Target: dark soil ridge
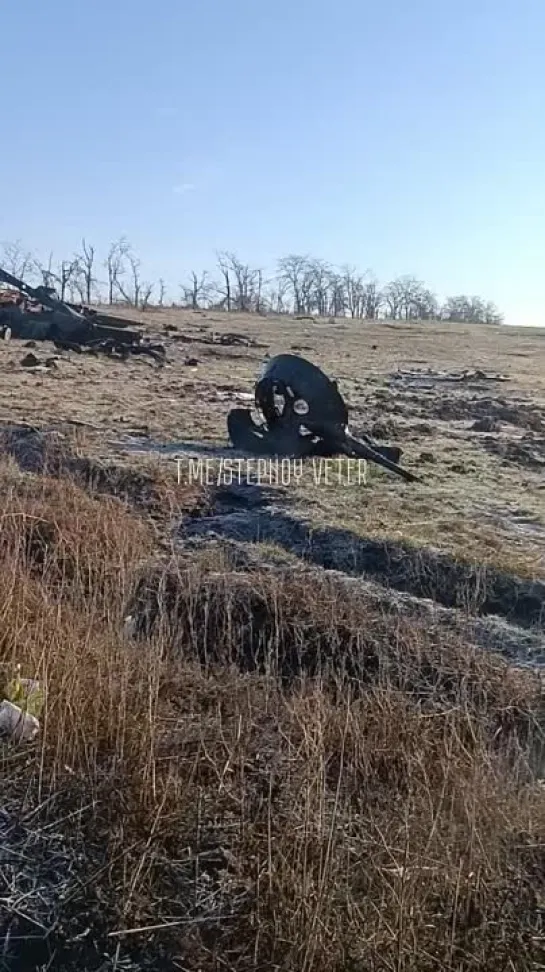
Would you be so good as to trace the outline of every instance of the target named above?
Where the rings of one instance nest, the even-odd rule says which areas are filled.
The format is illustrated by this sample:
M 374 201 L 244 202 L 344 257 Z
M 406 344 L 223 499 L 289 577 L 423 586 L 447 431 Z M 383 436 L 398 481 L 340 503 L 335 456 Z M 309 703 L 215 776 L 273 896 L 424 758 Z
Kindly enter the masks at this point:
M 28 426 L 8 426 L 0 430 L 0 453 L 12 457 L 22 471 L 39 475 L 43 474 L 57 478 L 67 477 L 80 487 L 94 494 L 114 497 L 141 513 L 161 519 L 177 510 L 176 488 L 168 490 L 165 484 L 160 484 L 156 477 L 145 471 L 115 462 L 101 462 L 90 457 L 77 455 L 66 442 L 63 436 L 49 432 L 43 432 Z M 200 504 L 195 494 L 195 514 L 207 508 L 204 495 Z
M 179 529 L 179 541 L 223 538 L 244 543 L 266 542 L 275 544 L 305 561 L 320 567 L 353 576 L 362 576 L 376 580 L 383 586 L 421 598 L 431 599 L 444 607 L 463 610 L 468 614 L 498 616 L 523 627 L 543 629 L 545 618 L 545 582 L 522 578 L 488 565 L 460 561 L 448 554 L 431 547 L 416 548 L 405 542 L 360 536 L 347 529 L 332 526 L 316 527 L 294 514 L 288 513 L 264 493 L 262 506 L 255 499 L 256 486 L 246 509 L 241 509 L 241 490 L 234 491 L 229 487 L 221 487 L 216 493 L 216 507 L 212 515 L 185 521 Z
M 376 617 L 386 620 L 422 624 L 440 640 L 458 637 L 469 647 L 500 653 L 510 662 L 522 667 L 545 668 L 545 634 L 541 631 L 518 627 L 497 616 L 470 617 L 456 608 L 445 607 L 430 599 L 387 588 L 376 581 L 348 575 L 341 571 L 327 569 L 302 561 L 280 550 L 276 551 L 258 545 L 221 539 L 209 541 L 211 547 L 217 546 L 218 562 L 225 564 L 225 572 L 213 571 L 203 577 L 202 583 L 214 590 L 230 575 L 234 590 L 239 590 L 245 601 L 255 578 L 263 579 L 269 577 L 272 584 L 281 586 L 293 579 L 323 591 L 326 598 L 334 601 L 341 597 L 343 603 L 368 612 L 369 621 Z M 134 624 L 133 633 L 150 637 L 160 620 L 169 617 L 172 622 L 172 605 L 176 600 L 175 587 L 191 589 L 195 568 L 195 551 L 202 548 L 202 543 L 189 541 L 182 548 L 174 564 L 156 562 L 145 568 L 138 583 L 135 596 L 128 609 Z M 174 623 L 173 640 L 183 645 L 185 635 Z M 259 629 L 254 628 L 255 648 L 261 654 Z

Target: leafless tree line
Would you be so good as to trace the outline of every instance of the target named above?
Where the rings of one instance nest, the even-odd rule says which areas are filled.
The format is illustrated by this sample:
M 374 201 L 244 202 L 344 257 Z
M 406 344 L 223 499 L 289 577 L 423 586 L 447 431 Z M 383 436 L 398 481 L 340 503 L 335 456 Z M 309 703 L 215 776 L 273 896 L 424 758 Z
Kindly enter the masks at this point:
M 168 303 L 196 310 L 211 307 L 228 311 L 285 314 L 314 317 L 348 317 L 361 320 L 392 319 L 396 320 L 439 319 L 456 322 L 496 324 L 504 320 L 494 304 L 477 296 L 457 295 L 440 302 L 434 292 L 413 275 L 400 276 L 382 286 L 370 271 L 362 272 L 351 266 L 336 267 L 325 261 L 304 255 L 291 254 L 278 260 L 276 272 L 269 276 L 261 268 L 245 263 L 234 252 L 222 251 L 217 253 L 215 271 L 193 269 L 179 286 L 179 300 L 168 299 Z M 111 244 L 105 257 L 100 259 L 95 248 L 83 238 L 80 248 L 68 259 L 56 261 L 51 253 L 46 263 L 37 259 L 19 242 L 3 244 L 0 251 L 0 265 L 15 275 L 53 288 L 63 300 L 85 304 L 100 303 L 123 304 L 140 309 L 166 306 L 167 287 L 163 278 L 154 284 L 144 279 L 140 261 L 128 240 L 123 237 Z

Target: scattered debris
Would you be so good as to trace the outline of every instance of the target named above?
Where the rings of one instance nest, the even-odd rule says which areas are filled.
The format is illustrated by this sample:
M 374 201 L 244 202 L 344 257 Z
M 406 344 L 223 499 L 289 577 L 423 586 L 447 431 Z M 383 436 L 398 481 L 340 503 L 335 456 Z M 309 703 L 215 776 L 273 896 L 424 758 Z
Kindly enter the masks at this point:
M 263 347 L 263 345 L 258 344 L 255 340 L 246 335 L 233 332 L 227 332 L 220 334 L 213 332 L 211 341 L 215 344 L 219 344 L 225 346 Z
M 5 736 L 16 742 L 24 742 L 31 741 L 39 734 L 40 724 L 36 717 L 26 712 L 21 708 L 8 700 L 4 700 L 0 705 L 0 736 Z
M 129 354 L 147 354 L 156 359 L 164 359 L 165 347 L 159 344 L 151 344 L 140 331 L 128 326 L 136 323 L 99 312 L 81 305 L 73 305 L 59 299 L 52 288 L 42 286 L 34 288 L 0 268 L 0 282 L 14 289 L 0 291 L 0 333 L 17 339 L 37 341 L 51 340 L 63 347 L 74 351 L 83 345 L 108 354 L 120 354 L 123 358 Z
M 331 456 L 340 454 L 372 461 L 399 475 L 407 481 L 415 481 L 417 477 L 398 465 L 402 451 L 396 446 L 377 446 L 368 436 L 354 437 L 348 430 L 348 410 L 335 382 L 331 380 L 316 366 L 298 355 L 282 354 L 266 361 L 255 389 L 255 406 L 264 417 L 264 422 L 256 424 L 249 409 L 237 408 L 230 411 L 227 422 L 230 439 L 235 448 L 261 455 L 281 455 L 301 458 L 314 455 Z
M 189 357 L 184 360 L 183 364 L 187 367 L 197 367 L 199 363 L 198 359 L 193 357 Z
M 3 690 L 3 700 L 0 704 L 0 736 L 6 737 L 15 742 L 23 742 L 32 741 L 40 731 L 40 725 L 38 717 L 42 711 L 43 700 L 39 681 L 20 677 L 21 666 L 17 665 L 14 678 L 10 680 Z
M 391 379 L 415 383 L 419 383 L 452 382 L 491 381 L 505 382 L 510 380 L 509 376 L 504 375 L 497 373 L 486 372 L 480 369 L 469 369 L 458 372 L 450 372 L 436 371 L 432 369 L 403 371 L 399 369 L 391 375 Z

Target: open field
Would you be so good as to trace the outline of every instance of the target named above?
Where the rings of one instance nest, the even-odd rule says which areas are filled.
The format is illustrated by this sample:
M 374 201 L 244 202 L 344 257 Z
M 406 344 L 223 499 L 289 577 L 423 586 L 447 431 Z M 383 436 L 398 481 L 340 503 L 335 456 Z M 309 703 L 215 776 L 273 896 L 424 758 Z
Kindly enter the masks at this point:
M 544 969 L 545 959 L 545 332 L 535 330 L 422 323 L 340 323 L 158 309 L 140 316 L 148 332 L 167 344 L 166 366 L 136 356 L 125 361 L 35 346 L 38 358 L 57 357 L 52 367 L 25 369 L 21 342 L 0 342 L 0 673 L 40 678 L 45 699 L 40 736 L 29 745 L 0 747 L 0 968 L 78 970 L 279 970 L 283 972 Z M 423 477 L 411 485 L 374 469 L 367 484 L 317 483 L 310 466 L 299 483 L 252 489 L 178 481 L 175 457 L 224 455 L 228 409 L 246 402 L 265 353 L 300 352 L 335 377 L 350 406 L 351 428 L 403 446 L 403 464 Z M 460 382 L 442 379 L 465 369 L 487 373 Z M 226 332 L 247 336 L 246 345 L 211 340 Z

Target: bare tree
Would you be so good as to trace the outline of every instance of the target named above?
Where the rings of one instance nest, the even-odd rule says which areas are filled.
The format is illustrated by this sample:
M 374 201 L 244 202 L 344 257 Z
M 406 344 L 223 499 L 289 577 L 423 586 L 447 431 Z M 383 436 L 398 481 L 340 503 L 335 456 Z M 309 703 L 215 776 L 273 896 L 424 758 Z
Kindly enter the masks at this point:
M 369 271 L 362 273 L 354 267 L 335 268 L 326 261 L 305 255 L 291 254 L 278 260 L 276 275 L 267 280 L 263 270 L 244 263 L 233 251 L 222 251 L 216 254 L 220 282 L 212 282 L 207 271 L 200 273 L 192 270 L 188 282 L 181 285 L 184 305 L 196 309 L 212 303 L 228 310 L 287 313 L 327 316 L 349 315 L 353 318 L 375 320 L 383 313 L 395 319 L 432 319 L 440 315 L 444 320 L 468 323 L 502 324 L 503 317 L 496 305 L 477 296 L 458 295 L 446 298 L 440 310 L 435 294 L 413 275 L 398 276 L 382 289 Z M 56 291 L 62 299 L 74 299 L 77 295 L 82 303 L 91 304 L 98 294 L 99 283 L 95 273 L 97 264 L 96 249 L 83 237 L 80 251 L 70 260 L 54 261 L 52 252 L 45 263 L 37 259 L 19 241 L 0 244 L 0 264 L 17 277 L 38 278 L 43 285 Z M 107 298 L 110 305 L 120 298 L 135 307 L 144 308 L 149 306 L 155 286 L 142 279 L 141 264 L 125 236 L 110 245 L 104 265 L 107 271 Z M 164 279 L 159 278 L 157 306 L 164 307 L 167 288 Z
M 429 289 L 421 286 L 415 296 L 413 302 L 414 316 L 422 320 L 429 320 L 436 319 L 439 315 L 439 305 L 435 294 Z
M 308 293 L 309 261 L 309 257 L 292 254 L 283 258 L 278 261 L 278 277 L 279 281 L 287 291 L 291 293 L 293 305 L 293 309 L 296 314 L 304 313 L 307 309 L 304 305 L 304 295 Z
M 160 277 L 159 282 L 159 286 L 158 305 L 161 309 L 164 305 L 165 295 L 166 291 L 166 287 L 164 279 Z
M 30 252 L 24 247 L 20 240 L 13 242 L 5 242 L 1 244 L 1 257 L 0 261 L 5 270 L 14 276 L 23 279 L 35 268 L 35 261 Z
M 77 284 L 80 267 L 77 257 L 70 260 L 63 260 L 55 266 L 53 253 L 49 253 L 47 263 L 42 263 L 37 259 L 33 261 L 34 272 L 41 278 L 42 286 L 55 292 L 61 300 L 72 299 L 78 290 Z
M 208 272 L 204 271 L 199 275 L 195 271 L 191 271 L 190 276 L 190 283 L 181 285 L 182 295 L 182 299 L 185 306 L 195 310 L 200 309 L 203 304 L 208 304 L 215 286 L 208 280 Z
M 328 314 L 333 317 L 345 316 L 348 304 L 344 278 L 338 271 L 330 270 L 328 277 Z
M 397 282 L 400 295 L 400 311 L 402 316 L 407 320 L 418 316 L 416 312 L 416 307 L 423 285 L 414 277 L 410 275 L 406 275 L 398 278 Z
M 67 291 L 70 285 L 76 278 L 79 271 L 79 263 L 77 258 L 70 261 L 62 261 L 56 274 L 54 274 L 54 278 L 58 284 L 58 291 L 61 301 L 67 300 Z
M 264 301 L 271 312 L 280 315 L 288 313 L 290 309 L 289 291 L 289 287 L 285 280 L 281 280 L 278 276 L 269 281 L 270 285 Z
M 342 270 L 343 287 L 345 296 L 346 308 L 351 318 L 361 318 L 364 314 L 364 282 L 363 277 L 354 267 L 344 266 Z
M 228 310 L 234 308 L 240 311 L 247 312 L 256 309 L 259 291 L 263 283 L 262 272 L 244 263 L 233 252 L 219 252 L 218 257 L 218 264 L 224 283 L 224 289 L 223 293 Z
M 491 301 L 486 302 L 481 298 L 477 296 L 457 295 L 446 299 L 441 312 L 443 319 L 453 322 L 498 324 L 503 322 L 503 317 L 495 305 Z
M 91 246 L 83 237 L 80 253 L 76 254 L 77 268 L 76 274 L 77 278 L 76 285 L 80 295 L 82 303 L 89 305 L 92 303 L 97 282 L 94 274 L 95 256 L 95 247 Z
M 114 303 L 116 294 L 121 291 L 119 286 L 120 282 L 126 271 L 126 263 L 128 254 L 130 250 L 130 243 L 123 237 L 111 244 L 106 260 L 104 265 L 107 271 L 108 277 L 108 302 L 111 306 Z
M 229 262 L 226 255 L 219 253 L 217 255 L 218 265 L 223 283 L 217 286 L 222 305 L 229 313 L 232 308 L 232 286 Z
M 384 297 L 387 309 L 388 315 L 391 319 L 396 320 L 399 316 L 403 305 L 404 293 L 404 288 L 398 277 L 386 285 L 384 292 Z
M 255 290 L 255 311 L 258 313 L 262 313 L 264 309 L 263 296 L 264 298 L 264 286 L 263 273 L 262 269 L 258 269 L 257 274 Z
M 319 316 L 327 316 L 330 311 L 331 284 L 333 272 L 331 266 L 326 262 L 320 259 L 307 260 L 307 266 L 303 276 L 302 287 L 303 301 L 307 313 L 313 313 Z
M 380 289 L 376 279 L 372 278 L 365 282 L 363 289 L 363 316 L 368 320 L 373 320 L 377 319 L 384 301 L 384 295 Z
M 120 273 L 116 279 L 117 288 L 124 299 L 130 306 L 144 310 L 149 306 L 150 300 L 153 290 L 153 284 L 143 281 L 141 275 L 141 261 L 134 253 L 128 243 L 124 251 L 124 256 L 128 264 L 127 270 L 128 278 L 128 282 L 126 283 L 123 275 Z
M 38 259 L 33 260 L 33 268 L 35 272 L 41 279 L 42 286 L 49 289 L 56 290 L 56 286 L 58 282 L 58 278 L 53 268 L 53 263 L 54 259 L 53 252 L 49 252 L 47 263 L 43 263 Z
M 154 283 L 145 282 L 140 284 L 139 299 L 139 304 L 134 306 L 139 306 L 142 311 L 147 310 L 151 304 L 151 300 L 154 288 Z
M 491 324 L 498 325 L 504 323 L 504 317 L 495 304 L 491 301 L 486 301 L 484 308 L 484 318 L 483 322 L 486 324 Z

